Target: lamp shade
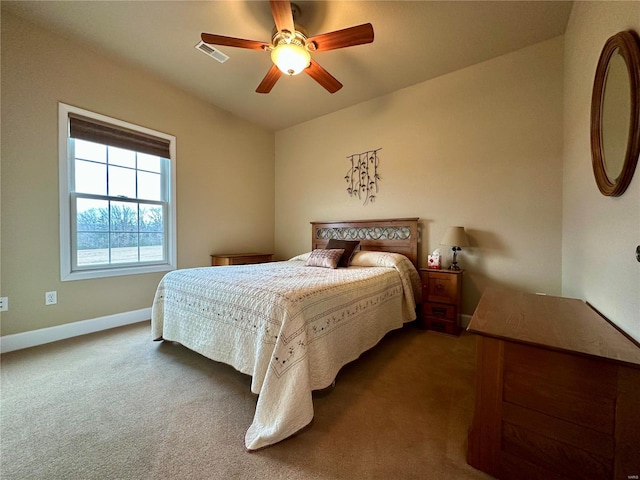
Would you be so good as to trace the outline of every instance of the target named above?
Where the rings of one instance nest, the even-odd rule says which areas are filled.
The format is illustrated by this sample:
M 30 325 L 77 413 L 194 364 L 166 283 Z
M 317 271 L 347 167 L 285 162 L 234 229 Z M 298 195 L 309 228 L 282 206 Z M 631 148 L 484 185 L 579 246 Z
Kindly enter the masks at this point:
M 274 64 L 284 73 L 290 75 L 296 75 L 309 66 L 311 57 L 308 51 L 302 46 L 295 43 L 280 43 L 271 51 L 271 57 Z
M 442 245 L 454 246 L 461 247 L 465 247 L 469 246 L 469 242 L 463 226 L 450 226 L 447 230 L 441 242 Z

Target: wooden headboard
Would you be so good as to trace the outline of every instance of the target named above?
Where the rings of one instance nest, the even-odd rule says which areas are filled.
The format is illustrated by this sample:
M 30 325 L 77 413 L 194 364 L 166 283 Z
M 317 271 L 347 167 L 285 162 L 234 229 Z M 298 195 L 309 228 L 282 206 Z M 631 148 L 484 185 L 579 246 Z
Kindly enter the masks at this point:
M 405 255 L 418 269 L 418 218 L 402 218 L 400 219 L 364 220 L 348 221 L 324 222 L 311 222 L 312 228 L 312 249 L 324 249 L 330 238 L 346 240 L 360 240 L 359 250 L 364 250 L 394 252 Z

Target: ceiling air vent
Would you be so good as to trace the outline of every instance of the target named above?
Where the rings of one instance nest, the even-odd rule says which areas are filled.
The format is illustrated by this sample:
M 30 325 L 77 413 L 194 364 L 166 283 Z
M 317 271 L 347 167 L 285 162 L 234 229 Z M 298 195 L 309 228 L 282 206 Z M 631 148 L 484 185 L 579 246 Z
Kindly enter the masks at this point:
M 194 47 L 197 49 L 211 57 L 220 63 L 226 62 L 230 57 L 220 51 L 201 41 Z

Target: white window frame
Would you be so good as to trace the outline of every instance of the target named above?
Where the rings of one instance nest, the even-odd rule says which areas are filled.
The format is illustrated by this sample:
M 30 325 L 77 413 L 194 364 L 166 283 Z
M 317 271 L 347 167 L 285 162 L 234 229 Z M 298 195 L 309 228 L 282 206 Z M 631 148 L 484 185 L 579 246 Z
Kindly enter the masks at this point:
M 175 136 L 170 135 L 59 102 L 59 214 L 60 236 L 60 271 L 61 281 L 70 281 L 139 274 L 169 271 L 177 269 L 176 166 L 176 140 Z M 169 176 L 167 192 L 168 214 L 165 220 L 165 228 L 167 232 L 165 245 L 166 251 L 166 262 L 153 264 L 96 266 L 90 268 L 74 269 L 73 262 L 75 243 L 71 216 L 75 211 L 75 202 L 71 200 L 74 195 L 72 189 L 74 182 L 71 177 L 73 170 L 71 163 L 75 161 L 74 153 L 70 147 L 69 134 L 69 113 L 76 114 L 94 120 L 167 140 L 169 144 L 170 158 L 168 171 L 163 173 Z

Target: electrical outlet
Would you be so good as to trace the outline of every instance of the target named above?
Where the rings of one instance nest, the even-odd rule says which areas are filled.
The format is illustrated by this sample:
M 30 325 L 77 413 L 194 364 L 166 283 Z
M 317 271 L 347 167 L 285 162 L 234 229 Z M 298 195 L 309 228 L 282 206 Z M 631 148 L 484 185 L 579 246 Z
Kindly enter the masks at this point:
M 55 291 L 45 292 L 45 305 L 52 305 L 57 304 L 57 292 Z
M 0 297 L 0 311 L 8 311 L 9 307 L 8 309 L 9 304 L 8 301 L 8 297 Z

